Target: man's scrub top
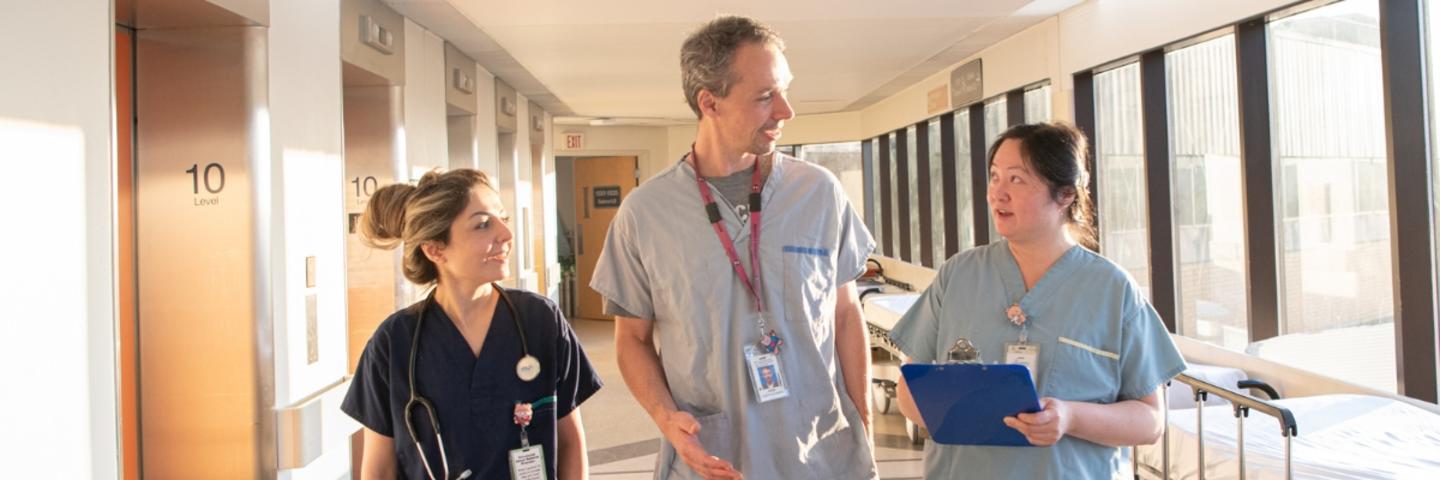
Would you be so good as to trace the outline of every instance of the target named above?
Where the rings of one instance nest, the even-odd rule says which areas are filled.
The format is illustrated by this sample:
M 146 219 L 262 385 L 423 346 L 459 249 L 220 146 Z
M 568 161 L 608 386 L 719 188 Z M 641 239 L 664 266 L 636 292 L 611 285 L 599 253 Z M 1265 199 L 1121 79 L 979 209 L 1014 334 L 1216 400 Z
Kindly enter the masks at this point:
M 628 314 L 654 322 L 661 364 L 676 405 L 700 422 L 699 440 L 709 453 L 732 463 L 749 479 L 874 478 L 877 474 L 868 437 L 856 407 L 847 395 L 835 353 L 834 318 L 838 286 L 859 277 L 874 243 L 834 176 L 819 166 L 777 154 L 762 190 L 760 262 L 763 275 L 761 290 L 768 313 L 768 328 L 775 329 L 784 342 L 778 358 L 788 397 L 759 404 L 742 349 L 761 340 L 754 300 L 735 273 L 710 223 L 698 191 L 694 169 L 682 159 L 635 189 L 624 201 L 611 226 L 590 286 Z M 740 221 L 733 206 L 720 194 L 715 200 L 741 262 L 750 273 L 750 226 Z M 666 441 L 657 460 L 656 478 L 697 478 Z
M 535 402 L 552 394 L 557 400 L 536 409 L 527 433 L 531 444 L 544 446 L 548 478 L 556 478 L 556 420 L 569 414 L 601 387 L 601 382 L 569 324 L 551 300 L 528 291 L 504 289 L 522 320 L 528 351 L 541 362 L 540 376 L 528 383 L 517 378 L 516 364 L 522 357 L 521 336 L 503 299 L 498 302 L 478 359 L 463 336 L 440 307 L 431 303 L 422 326 L 416 369 L 416 388 L 436 409 L 452 477 L 469 468 L 474 479 L 510 478 L 508 451 L 521 447 L 520 430 L 513 420 L 515 402 Z M 405 424 L 404 408 L 410 397 L 408 374 L 411 344 L 422 301 L 390 316 L 378 328 L 366 346 L 341 409 L 369 429 L 393 438 L 398 470 L 403 478 L 428 478 Z M 422 406 L 413 410 L 413 421 L 431 467 L 437 476 L 441 474 L 441 459 L 428 416 Z
M 984 363 L 1004 363 L 1007 343 L 1017 343 L 1021 329 L 1007 320 L 1006 309 L 1017 302 L 1027 317 L 1028 343 L 1039 345 L 1038 367 L 1034 373 L 1039 396 L 1104 404 L 1145 397 L 1186 367 L 1160 319 L 1131 277 L 1119 266 L 1083 247 L 1075 246 L 1059 258 L 1029 292 L 1006 240 L 959 253 L 945 263 L 932 283 L 892 330 L 891 338 L 914 363 L 937 363 L 958 339 L 967 338 L 977 347 Z M 926 478 L 1013 478 L 1042 479 L 1119 477 L 1125 459 L 1122 450 L 1067 436 L 1051 447 L 1013 447 L 942 445 L 927 440 L 925 447 Z

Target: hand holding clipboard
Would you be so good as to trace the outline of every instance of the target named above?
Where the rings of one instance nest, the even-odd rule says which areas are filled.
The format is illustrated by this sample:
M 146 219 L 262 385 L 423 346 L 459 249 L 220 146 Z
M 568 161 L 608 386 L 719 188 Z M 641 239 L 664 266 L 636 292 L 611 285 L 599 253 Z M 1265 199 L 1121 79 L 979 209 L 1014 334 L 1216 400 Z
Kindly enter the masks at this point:
M 950 363 L 946 364 L 905 364 L 900 368 L 916 404 L 934 441 L 943 444 L 1008 446 L 1032 446 L 1031 441 L 1016 428 L 1028 428 L 1019 421 L 1013 429 L 1006 418 L 1020 414 L 1041 412 L 1041 405 L 1029 372 L 1025 366 L 1005 364 L 995 365 Z

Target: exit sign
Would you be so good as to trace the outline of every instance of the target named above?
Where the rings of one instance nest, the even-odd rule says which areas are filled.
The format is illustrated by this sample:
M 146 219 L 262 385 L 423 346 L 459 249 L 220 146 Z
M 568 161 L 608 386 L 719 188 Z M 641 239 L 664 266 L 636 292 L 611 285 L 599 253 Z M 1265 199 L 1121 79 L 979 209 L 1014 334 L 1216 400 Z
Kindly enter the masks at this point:
M 582 133 L 563 133 L 563 145 L 562 149 L 567 150 L 580 150 L 584 148 L 583 135 Z

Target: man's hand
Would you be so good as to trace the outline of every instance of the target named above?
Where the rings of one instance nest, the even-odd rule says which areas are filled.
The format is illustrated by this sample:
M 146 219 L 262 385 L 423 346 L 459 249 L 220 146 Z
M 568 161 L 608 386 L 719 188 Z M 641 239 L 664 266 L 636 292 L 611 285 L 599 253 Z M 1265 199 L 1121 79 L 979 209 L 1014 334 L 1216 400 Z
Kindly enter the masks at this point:
M 742 479 L 743 477 L 730 463 L 708 453 L 696 437 L 702 427 L 691 414 L 681 411 L 672 411 L 657 421 L 664 436 L 673 445 L 681 459 L 693 470 L 707 479 Z
M 1031 444 L 1038 446 L 1049 446 L 1055 444 L 1067 434 L 1071 421 L 1071 411 L 1065 401 L 1049 397 L 1041 399 L 1042 411 L 1035 413 L 1022 413 L 1012 417 L 1006 417 L 1003 422 L 1008 426 L 1022 433 Z

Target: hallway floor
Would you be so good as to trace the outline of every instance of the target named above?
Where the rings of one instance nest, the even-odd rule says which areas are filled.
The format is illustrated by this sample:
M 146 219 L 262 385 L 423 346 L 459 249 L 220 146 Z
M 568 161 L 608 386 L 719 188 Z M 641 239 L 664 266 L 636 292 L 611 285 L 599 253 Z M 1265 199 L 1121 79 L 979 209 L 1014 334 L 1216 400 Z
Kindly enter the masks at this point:
M 575 319 L 573 325 L 592 362 L 604 381 L 605 387 L 583 405 L 581 410 L 588 444 L 592 478 L 604 480 L 640 480 L 652 478 L 660 443 L 659 431 L 645 412 L 634 400 L 621 377 L 615 357 L 612 321 Z M 919 446 L 911 446 L 904 433 L 904 420 L 893 405 L 890 413 L 874 412 L 876 459 L 882 479 L 918 479 L 923 476 L 922 453 Z M 883 406 L 883 398 L 876 399 Z

